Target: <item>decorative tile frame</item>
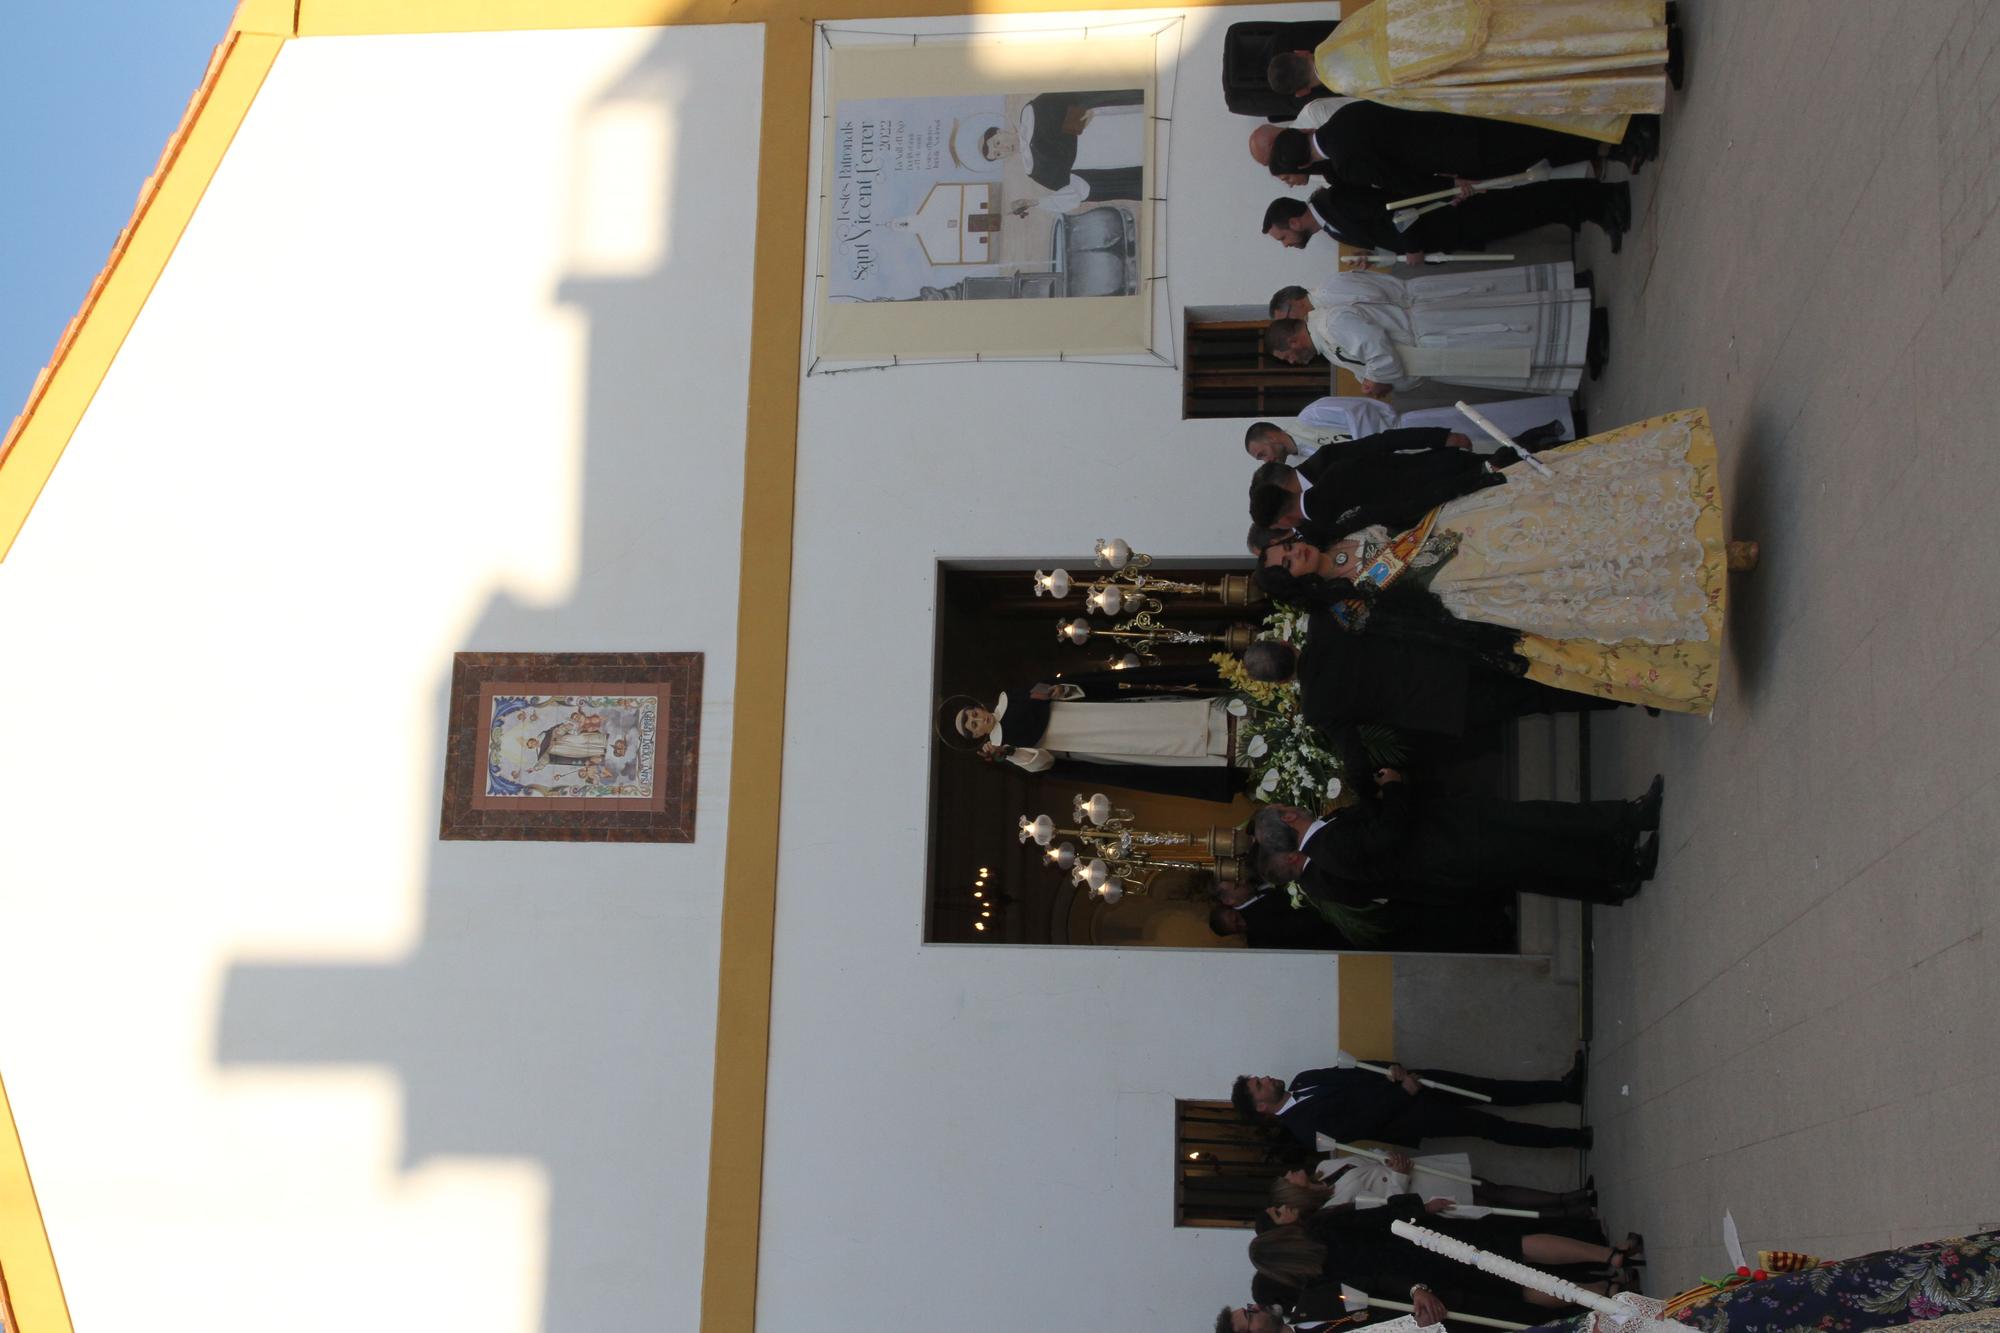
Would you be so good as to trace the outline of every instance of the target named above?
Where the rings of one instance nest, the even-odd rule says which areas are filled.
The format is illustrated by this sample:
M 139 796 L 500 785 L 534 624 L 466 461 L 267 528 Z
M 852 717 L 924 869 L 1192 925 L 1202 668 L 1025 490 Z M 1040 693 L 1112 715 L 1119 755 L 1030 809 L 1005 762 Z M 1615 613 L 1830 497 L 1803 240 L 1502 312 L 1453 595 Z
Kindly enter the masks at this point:
M 457 653 L 454 661 L 448 720 L 440 838 L 444 840 L 521 840 L 591 842 L 694 842 L 703 653 Z M 644 796 L 525 797 L 492 792 L 489 782 L 489 720 L 494 696 L 503 694 L 648 695 L 658 698 L 652 791 Z

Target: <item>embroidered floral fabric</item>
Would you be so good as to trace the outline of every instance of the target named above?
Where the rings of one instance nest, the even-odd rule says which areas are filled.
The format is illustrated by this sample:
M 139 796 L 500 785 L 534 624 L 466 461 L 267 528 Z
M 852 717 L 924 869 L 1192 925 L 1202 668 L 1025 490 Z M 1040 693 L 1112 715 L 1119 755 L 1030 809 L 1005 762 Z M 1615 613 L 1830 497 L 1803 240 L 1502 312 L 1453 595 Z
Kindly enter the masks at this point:
M 1798 1273 L 1780 1274 L 1715 1295 L 1679 1311 L 1671 1319 L 1709 1333 L 1850 1333 L 1927 1322 L 1939 1332 L 1991 1327 L 2000 1301 L 2000 1231 L 1867 1254 Z M 1582 1333 L 1587 1315 L 1538 1326 L 1532 1333 Z
M 1708 639 L 1707 600 L 1701 576 L 1706 552 L 1696 530 L 1701 511 L 1696 470 L 1688 461 L 1694 421 L 1685 412 L 1614 431 L 1542 456 L 1552 475 L 1545 477 L 1520 464 L 1509 469 L 1507 485 L 1482 490 L 1442 506 L 1434 535 L 1456 534 L 1459 548 L 1432 579 L 1431 589 L 1455 615 L 1554 638 L 1659 644 Z

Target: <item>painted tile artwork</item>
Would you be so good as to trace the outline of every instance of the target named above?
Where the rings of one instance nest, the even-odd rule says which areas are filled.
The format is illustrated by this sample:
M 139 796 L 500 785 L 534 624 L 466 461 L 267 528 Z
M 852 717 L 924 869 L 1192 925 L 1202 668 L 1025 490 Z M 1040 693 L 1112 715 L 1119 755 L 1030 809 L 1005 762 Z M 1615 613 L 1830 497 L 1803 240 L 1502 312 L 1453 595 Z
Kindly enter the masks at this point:
M 703 657 L 701 653 L 462 653 L 455 655 L 448 719 L 440 838 L 451 840 L 621 841 L 692 842 L 694 833 Z
M 657 695 L 501 695 L 490 696 L 485 796 L 532 800 L 548 798 L 651 798 L 654 789 L 660 703 Z

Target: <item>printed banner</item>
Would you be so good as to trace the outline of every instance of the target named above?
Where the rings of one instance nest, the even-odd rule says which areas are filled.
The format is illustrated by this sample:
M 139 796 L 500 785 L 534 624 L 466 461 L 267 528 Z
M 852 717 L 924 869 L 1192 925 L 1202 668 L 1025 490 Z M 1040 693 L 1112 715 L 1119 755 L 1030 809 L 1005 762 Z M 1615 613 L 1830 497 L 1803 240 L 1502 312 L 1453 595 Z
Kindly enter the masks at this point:
M 1153 40 L 1121 38 L 978 47 L 838 48 L 829 58 L 829 119 L 822 178 L 823 225 L 816 349 L 823 357 L 1145 351 L 1151 344 L 1151 297 L 1146 287 L 1153 146 Z

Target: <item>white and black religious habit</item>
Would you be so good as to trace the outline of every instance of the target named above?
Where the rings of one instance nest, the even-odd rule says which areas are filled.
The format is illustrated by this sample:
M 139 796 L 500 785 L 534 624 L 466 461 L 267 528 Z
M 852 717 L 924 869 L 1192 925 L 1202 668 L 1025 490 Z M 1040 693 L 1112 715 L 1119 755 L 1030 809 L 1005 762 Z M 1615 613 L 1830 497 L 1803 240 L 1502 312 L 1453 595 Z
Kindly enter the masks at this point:
M 1575 287 L 1573 264 L 1565 262 L 1401 279 L 1379 273 L 1355 271 L 1334 274 L 1313 290 L 1306 326 L 1319 353 L 1360 377 L 1406 391 L 1434 379 L 1456 384 L 1540 393 L 1572 393 L 1579 387 L 1587 361 L 1592 308 L 1589 290 Z
M 1629 224 L 1629 186 L 1590 180 L 1552 180 L 1542 183 L 1478 193 L 1456 205 L 1423 214 L 1399 229 L 1387 204 L 1400 196 L 1391 190 L 1337 183 L 1314 191 L 1306 202 L 1321 226 L 1338 241 L 1365 248 L 1382 248 L 1401 253 L 1416 251 L 1448 252 L 1474 250 L 1542 226 L 1561 225 L 1575 231 L 1588 222 L 1619 230 Z M 1433 182 L 1433 190 L 1447 183 Z
M 1557 179 L 1589 179 L 1587 165 L 1600 148 L 1595 141 L 1551 130 L 1467 116 L 1405 110 L 1354 99 L 1327 99 L 1341 104 L 1320 126 L 1308 130 L 1312 162 L 1307 172 L 1335 182 L 1387 191 L 1396 196 L 1419 195 L 1449 185 L 1453 176 L 1477 180 L 1515 174 L 1545 160 L 1558 170 Z
M 1239 785 L 1231 767 L 1234 754 L 1234 721 L 1223 698 L 1165 694 L 1103 699 L 1075 683 L 1056 683 L 1051 698 L 1037 700 L 1027 688 L 1001 692 L 992 711 L 995 724 L 985 740 L 1002 748 L 1005 760 L 1030 773 L 1047 773 L 1144 790 L 1227 801 L 1236 794 Z
M 1089 202 L 1142 200 L 1147 123 L 1143 90 L 1125 90 L 1046 93 L 1029 100 L 1019 116 L 1019 138 L 1023 163 L 1029 178 L 1051 192 L 1035 202 L 1046 212 L 1067 213 Z

